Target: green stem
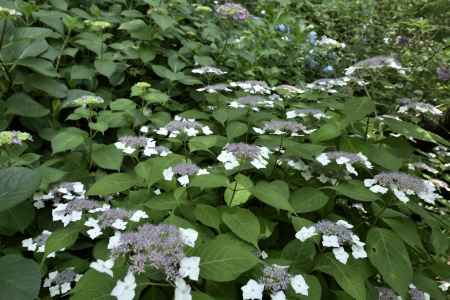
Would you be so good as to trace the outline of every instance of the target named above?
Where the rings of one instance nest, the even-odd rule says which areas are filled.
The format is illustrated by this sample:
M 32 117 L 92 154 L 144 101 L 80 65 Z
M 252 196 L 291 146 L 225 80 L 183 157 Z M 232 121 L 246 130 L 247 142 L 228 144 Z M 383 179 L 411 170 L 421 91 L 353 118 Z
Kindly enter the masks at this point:
M 65 49 L 66 48 L 70 38 L 71 32 L 70 28 L 61 47 L 57 60 L 55 68 L 57 72 L 58 71 L 60 64 L 63 53 Z

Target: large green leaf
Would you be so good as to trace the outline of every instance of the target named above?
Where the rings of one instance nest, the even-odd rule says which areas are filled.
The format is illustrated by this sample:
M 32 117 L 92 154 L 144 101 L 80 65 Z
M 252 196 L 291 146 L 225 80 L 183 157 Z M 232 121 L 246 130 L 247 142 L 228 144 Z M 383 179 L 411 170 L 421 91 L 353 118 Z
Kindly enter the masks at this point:
M 194 187 L 198 187 L 203 189 L 210 188 L 226 187 L 229 184 L 228 179 L 225 175 L 217 174 L 206 174 L 208 175 L 204 175 L 194 176 L 191 181 L 190 185 Z
M 341 183 L 337 186 L 330 188 L 335 190 L 338 194 L 343 195 L 352 199 L 360 201 L 374 201 L 378 199 L 379 199 L 378 195 L 374 193 L 373 194 L 370 190 L 363 186 L 363 185 L 360 181 L 354 180 L 352 180 L 345 183 Z
M 106 274 L 98 272 L 94 270 L 88 270 L 82 277 L 75 287 L 72 291 L 73 294 L 70 299 L 73 300 L 115 300 L 116 298 L 110 295 L 112 290 L 116 284 L 116 280 L 115 280 Z
M 41 180 L 41 177 L 39 173 L 27 168 L 17 167 L 5 168 L 7 169 L 0 170 L 0 212 L 13 207 L 31 197 L 38 188 Z
M 343 264 L 336 260 L 332 254 L 328 253 L 320 256 L 317 262 L 315 269 L 328 274 L 332 276 L 341 287 L 345 291 L 356 299 L 361 300 L 366 300 L 366 289 L 365 285 L 366 279 L 372 275 L 372 271 L 366 260 L 358 260 L 350 259 L 347 264 Z
M 93 146 L 92 157 L 93 161 L 100 167 L 106 169 L 115 170 L 119 170 L 122 164 L 123 158 L 123 153 L 119 150 L 113 145 L 94 144 Z
M 7 114 L 19 115 L 19 116 L 36 118 L 46 116 L 50 111 L 45 107 L 39 103 L 35 101 L 28 95 L 24 93 L 17 93 L 8 98 L 7 103 Z
M 87 133 L 80 129 L 73 127 L 69 127 L 62 130 L 53 137 L 51 141 L 52 148 L 54 154 L 56 153 L 63 152 L 68 150 L 72 150 L 84 143 L 87 137 Z
M 202 223 L 206 225 L 216 229 L 220 232 L 220 228 L 221 218 L 220 211 L 216 208 L 212 206 L 203 204 L 197 204 L 194 210 L 194 214 L 197 220 Z
M 294 210 L 289 202 L 290 193 L 288 184 L 286 182 L 278 180 L 271 182 L 259 181 L 251 190 L 252 193 L 256 198 L 265 203 L 276 208 L 290 211 Z
M 164 178 L 162 174 L 164 170 L 171 166 L 184 161 L 184 158 L 179 155 L 173 154 L 165 157 L 157 157 L 148 159 L 144 162 L 140 162 L 135 168 L 135 171 L 137 175 L 145 180 L 148 185 L 151 185 Z
M 305 213 L 314 211 L 318 210 L 326 205 L 329 199 L 327 195 L 319 190 L 315 188 L 309 187 L 304 187 L 297 190 L 291 195 L 290 200 L 292 206 L 297 213 Z
M 67 227 L 59 229 L 53 232 L 47 240 L 45 247 L 45 251 L 46 255 L 51 254 L 49 253 L 55 252 L 62 249 L 66 249 L 73 245 L 76 241 L 78 237 L 79 233 L 83 228 L 77 224 L 72 224 Z
M 36 299 L 38 296 L 40 288 L 41 276 L 38 264 L 33 260 L 24 258 L 18 255 L 7 255 L 0 258 L 0 300 L 27 300 Z
M 345 122 L 350 123 L 363 119 L 366 116 L 375 111 L 375 106 L 372 100 L 366 97 L 358 98 L 354 97 L 346 101 L 343 110 L 344 115 L 345 113 Z
M 257 247 L 258 247 L 258 240 L 260 233 L 260 224 L 257 217 L 249 210 L 241 208 L 228 208 L 222 212 L 222 220 L 231 230 L 234 233 L 239 237 L 246 241 L 251 243 Z
M 400 237 L 389 230 L 380 228 L 373 228 L 368 232 L 367 243 L 368 256 L 371 263 L 375 266 L 382 276 L 384 281 L 388 284 L 403 297 L 406 297 L 409 285 L 412 281 L 413 277 L 413 271 L 408 253 Z
M 35 209 L 31 202 L 23 202 L 13 207 L 0 212 L 0 235 L 11 236 L 18 232 L 23 232 L 34 220 L 35 213 Z
M 245 272 L 254 267 L 258 262 L 258 260 L 254 254 L 248 249 L 242 246 L 240 243 L 233 240 L 224 235 L 218 235 L 215 239 L 207 241 L 206 243 L 199 247 L 195 254 L 201 257 L 200 266 L 201 273 L 200 274 L 202 278 L 209 280 L 221 282 L 230 281 L 235 279 Z
M 99 195 L 103 196 L 125 191 L 139 183 L 139 181 L 137 177 L 133 175 L 125 173 L 116 173 L 105 176 L 100 179 L 88 190 L 87 195 Z

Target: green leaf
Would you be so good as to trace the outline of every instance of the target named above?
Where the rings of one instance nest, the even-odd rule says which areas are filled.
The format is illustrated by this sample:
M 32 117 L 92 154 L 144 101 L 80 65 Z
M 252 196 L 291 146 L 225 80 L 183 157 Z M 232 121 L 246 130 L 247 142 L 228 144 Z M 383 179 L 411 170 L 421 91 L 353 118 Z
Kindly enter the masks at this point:
M 410 246 L 418 250 L 426 252 L 421 241 L 420 236 L 417 230 L 416 223 L 405 217 L 389 218 L 385 217 L 387 218 L 383 218 L 383 221 L 391 227 L 394 232 L 398 234 L 403 241 Z
M 75 243 L 82 228 L 81 226 L 76 224 L 72 224 L 64 228 L 59 229 L 55 231 L 51 234 L 46 242 L 45 247 L 45 256 L 53 252 L 66 248 L 66 249 L 70 247 Z
M 40 58 L 36 58 L 28 57 L 30 58 L 25 58 L 21 59 L 16 62 L 17 65 L 24 66 L 32 70 L 45 76 L 52 77 L 58 77 L 59 75 L 54 68 L 52 63 L 44 59 Z
M 203 204 L 199 204 L 197 205 L 196 205 L 194 210 L 194 214 L 197 220 L 205 225 L 213 228 L 219 231 L 220 226 L 221 222 L 221 217 L 220 213 L 218 209 L 212 206 Z
M 383 121 L 391 130 L 397 133 L 420 140 L 443 144 L 450 147 L 450 143 L 441 137 L 418 126 L 414 124 L 407 122 L 390 118 L 384 117 Z
M 0 235 L 11 236 L 18 232 L 22 232 L 34 221 L 35 213 L 35 208 L 31 202 L 23 202 L 13 207 L 0 212 Z
M 310 136 L 311 141 L 315 144 L 324 141 L 330 140 L 340 136 L 342 134 L 342 130 L 341 128 L 343 124 L 342 120 L 334 119 L 329 119 L 328 122 L 323 125 L 317 130 L 313 132 Z
M 344 115 L 345 113 L 345 123 L 352 123 L 360 120 L 375 111 L 375 105 L 371 99 L 364 97 L 357 98 L 355 97 L 346 101 L 343 110 Z
M 40 289 L 41 275 L 38 264 L 33 260 L 24 258 L 18 255 L 6 255 L 0 258 L 0 300 L 29 300 L 38 298 L 39 291 Z
M 204 293 L 197 291 L 196 291 L 192 293 L 192 299 L 195 300 L 215 300 L 215 299 L 208 295 Z
M 194 255 L 201 257 L 200 266 L 200 276 L 205 279 L 220 282 L 230 281 L 236 279 L 243 273 L 254 267 L 258 262 L 258 260 L 254 254 L 247 248 L 243 247 L 240 243 L 233 240 L 224 235 L 219 235 L 214 239 L 208 241 L 198 248 Z
M 136 176 L 125 173 L 116 173 L 114 174 L 107 175 L 99 179 L 88 191 L 86 195 L 97 195 L 104 196 L 116 193 L 125 191 L 138 184 L 139 181 Z
M 305 213 L 314 211 L 318 210 L 326 205 L 329 199 L 327 195 L 319 190 L 315 188 L 309 187 L 305 187 L 295 191 L 291 196 L 290 201 L 296 213 Z
M 350 259 L 347 264 L 343 264 L 336 260 L 331 253 L 327 253 L 320 256 L 317 261 L 315 269 L 330 275 L 334 278 L 341 288 L 354 298 L 360 300 L 366 300 L 366 292 L 365 281 L 373 274 L 367 261 Z
M 253 182 L 248 177 L 241 174 L 235 176 L 235 181 L 229 184 L 224 194 L 225 201 L 229 207 L 236 206 L 243 204 L 248 201 L 248 200 L 252 194 L 250 190 L 253 186 Z
M 152 65 L 152 70 L 160 77 L 168 79 L 171 81 L 173 81 L 177 80 L 177 78 L 176 74 L 169 69 L 163 66 L 159 65 Z
M 122 164 L 123 158 L 123 153 L 119 150 L 113 145 L 94 144 L 93 147 L 92 158 L 95 163 L 100 167 L 105 169 L 114 170 L 119 170 Z
M 46 93 L 51 96 L 58 98 L 63 98 L 67 96 L 68 90 L 66 85 L 60 81 L 38 74 L 32 74 L 26 78 L 25 84 L 27 87 L 42 91 Z
M 115 300 L 116 298 L 110 295 L 112 290 L 116 284 L 116 280 L 115 280 L 106 274 L 98 272 L 94 270 L 88 270 L 82 277 L 76 285 L 72 292 L 71 300 Z
M 24 93 L 17 93 L 9 97 L 7 101 L 7 110 L 6 114 L 10 114 L 17 115 L 25 117 L 37 118 L 42 117 L 48 115 L 50 111 L 45 107 L 39 103 L 33 100 L 31 97 Z
M 407 250 L 399 236 L 393 233 L 392 231 L 380 228 L 373 228 L 369 230 L 367 238 L 367 246 L 369 261 L 375 266 L 382 276 L 384 281 L 388 284 L 398 293 L 403 297 L 406 297 L 408 290 L 408 285 L 412 282 L 413 276 L 413 271 Z
M 165 157 L 157 157 L 148 159 L 144 162 L 140 162 L 135 168 L 135 171 L 137 175 L 145 180 L 148 185 L 151 185 L 164 178 L 162 174 L 164 170 L 171 166 L 184 161 L 183 157 L 179 155 L 172 154 Z
M 228 179 L 225 175 L 217 174 L 208 174 L 204 175 L 194 176 L 189 184 L 193 187 L 198 187 L 203 189 L 207 188 L 211 188 L 226 187 L 229 183 Z
M 278 180 L 271 182 L 259 181 L 251 190 L 252 194 L 259 200 L 273 207 L 289 211 L 294 211 L 294 210 L 289 202 L 290 193 L 288 184 L 286 182 Z
M 52 138 L 51 143 L 53 151 L 53 154 L 69 150 L 73 150 L 79 146 L 84 143 L 87 137 L 87 133 L 80 129 L 73 127 L 69 127 L 63 129 Z
M 189 147 L 191 152 L 197 151 L 199 150 L 208 151 L 210 148 L 215 147 L 219 148 L 223 147 L 226 143 L 226 138 L 223 137 L 218 135 L 211 135 L 209 136 L 200 136 L 194 137 L 189 140 Z
M 237 137 L 244 135 L 248 131 L 248 127 L 245 123 L 234 121 L 236 122 L 231 122 L 227 125 L 226 129 L 226 133 L 229 141 Z
M 258 247 L 258 240 L 260 233 L 260 224 L 257 217 L 249 210 L 241 208 L 228 208 L 222 212 L 222 219 L 225 224 L 229 227 L 232 232 L 242 239 Z
M 334 187 L 330 187 L 330 189 L 334 189 L 338 194 L 343 195 L 350 198 L 355 200 L 368 202 L 375 201 L 379 198 L 377 194 L 373 193 L 363 185 L 360 181 L 355 180 L 351 180 L 345 183 L 341 183 Z
M 39 173 L 27 168 L 17 167 L 13 167 L 0 170 L 0 212 L 7 210 L 30 198 L 38 188 L 41 180 L 41 177 Z
M 161 15 L 156 13 L 152 13 L 151 16 L 152 18 L 159 27 L 164 31 L 171 27 L 173 27 L 176 23 L 176 21 L 170 17 L 165 15 Z

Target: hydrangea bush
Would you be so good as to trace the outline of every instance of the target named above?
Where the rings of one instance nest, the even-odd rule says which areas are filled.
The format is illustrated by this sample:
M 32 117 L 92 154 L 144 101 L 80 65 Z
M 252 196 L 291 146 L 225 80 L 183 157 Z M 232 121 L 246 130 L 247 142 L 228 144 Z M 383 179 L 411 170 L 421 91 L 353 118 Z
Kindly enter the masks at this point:
M 450 283 L 448 198 L 450 157 L 449 126 L 449 32 L 442 20 L 448 20 L 449 1 L 313 1 L 267 0 L 250 2 L 130 0 L 82 0 L 14 1 L 0 0 L 0 287 L 0 299 L 31 300 L 35 299 L 188 300 L 382 299 L 447 300 Z

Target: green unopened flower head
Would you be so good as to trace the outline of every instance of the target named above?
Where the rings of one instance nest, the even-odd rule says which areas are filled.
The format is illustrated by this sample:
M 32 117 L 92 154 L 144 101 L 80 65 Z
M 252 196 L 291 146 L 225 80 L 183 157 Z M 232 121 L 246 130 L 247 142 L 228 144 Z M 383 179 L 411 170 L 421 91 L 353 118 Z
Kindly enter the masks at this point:
M 10 9 L 5 7 L 1 7 L 0 5 L 0 19 L 13 18 L 19 17 L 23 14 L 14 9 Z
M 106 21 L 96 21 L 86 20 L 85 23 L 94 31 L 102 31 L 111 27 L 112 27 L 112 24 Z
M 131 90 L 131 96 L 141 96 L 145 94 L 151 86 L 152 85 L 146 82 L 139 82 L 134 85 L 133 86 Z
M 98 96 L 92 95 L 87 95 L 83 96 L 74 100 L 73 101 L 73 102 L 75 105 L 84 107 L 88 106 L 92 106 L 105 103 L 104 102 L 104 99 Z
M 198 5 L 195 9 L 196 12 L 203 13 L 208 13 L 212 12 L 212 9 L 210 7 L 201 5 Z
M 23 142 L 28 141 L 32 141 L 32 137 L 29 133 L 17 131 L 1 131 L 0 134 L 0 146 L 7 145 L 21 145 Z

